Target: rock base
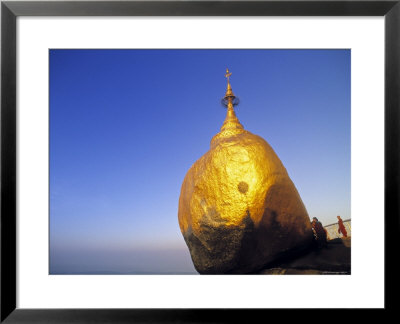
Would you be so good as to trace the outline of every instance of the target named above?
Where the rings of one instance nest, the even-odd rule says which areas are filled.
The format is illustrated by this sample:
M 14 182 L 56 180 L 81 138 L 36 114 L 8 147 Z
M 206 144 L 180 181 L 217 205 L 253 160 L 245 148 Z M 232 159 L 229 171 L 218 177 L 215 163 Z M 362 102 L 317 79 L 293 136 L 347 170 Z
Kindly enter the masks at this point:
M 315 246 L 309 250 L 300 255 L 294 256 L 290 258 L 281 259 L 269 265 L 255 274 L 308 274 L 312 275 L 321 274 L 351 274 L 351 238 L 338 238 L 327 242 L 326 246 L 320 247 Z

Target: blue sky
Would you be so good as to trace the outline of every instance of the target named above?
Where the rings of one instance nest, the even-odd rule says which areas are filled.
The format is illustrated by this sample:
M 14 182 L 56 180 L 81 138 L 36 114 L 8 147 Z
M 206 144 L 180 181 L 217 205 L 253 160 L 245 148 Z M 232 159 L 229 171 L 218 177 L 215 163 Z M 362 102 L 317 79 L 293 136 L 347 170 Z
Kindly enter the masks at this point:
M 50 50 L 50 273 L 195 273 L 189 254 L 179 229 L 177 213 L 180 188 L 184 177 L 190 166 L 208 150 L 211 137 L 218 133 L 227 112 L 219 103 L 226 90 L 225 68 L 230 67 L 233 92 L 242 100 L 235 112 L 245 129 L 264 138 L 278 154 L 300 194 L 311 218 L 316 215 L 325 225 L 336 222 L 336 214 L 350 219 L 350 50 Z

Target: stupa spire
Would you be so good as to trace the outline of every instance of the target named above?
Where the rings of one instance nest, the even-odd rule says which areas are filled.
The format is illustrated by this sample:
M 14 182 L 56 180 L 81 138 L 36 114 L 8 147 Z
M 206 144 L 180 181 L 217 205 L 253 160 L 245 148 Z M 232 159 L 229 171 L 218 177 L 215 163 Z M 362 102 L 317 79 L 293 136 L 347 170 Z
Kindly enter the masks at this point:
M 230 77 L 232 74 L 227 67 L 225 75 L 227 79 L 227 87 L 225 95 L 221 101 L 223 106 L 227 108 L 227 114 L 224 122 L 221 128 L 221 131 L 237 129 L 243 129 L 243 127 L 239 121 L 236 115 L 233 107 L 239 105 L 239 98 L 234 95 L 230 82 Z
M 234 97 L 231 87 L 229 80 L 229 78 L 232 74 L 233 73 L 229 72 L 229 70 L 227 67 L 225 76 L 227 79 L 227 90 L 225 96 L 225 97 L 230 98 L 230 97 Z
M 229 79 L 232 74 L 231 71 L 230 73 L 228 67 L 226 70 L 225 76 L 227 79 L 227 89 L 225 95 L 222 99 L 222 104 L 223 106 L 228 108 L 228 112 L 229 110 L 233 110 L 233 106 L 235 106 L 239 104 L 239 98 L 236 97 L 233 92 L 232 89 L 230 82 L 230 79 Z

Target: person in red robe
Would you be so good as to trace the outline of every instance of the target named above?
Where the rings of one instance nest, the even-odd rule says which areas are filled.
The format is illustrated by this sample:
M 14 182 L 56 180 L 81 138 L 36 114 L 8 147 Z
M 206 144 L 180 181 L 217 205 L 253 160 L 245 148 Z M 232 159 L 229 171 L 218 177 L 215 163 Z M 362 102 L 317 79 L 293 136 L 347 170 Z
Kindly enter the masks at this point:
M 343 221 L 340 216 L 337 216 L 338 220 L 338 226 L 339 226 L 338 231 L 339 235 L 340 233 L 344 236 L 342 237 L 347 237 L 347 231 L 343 223 Z

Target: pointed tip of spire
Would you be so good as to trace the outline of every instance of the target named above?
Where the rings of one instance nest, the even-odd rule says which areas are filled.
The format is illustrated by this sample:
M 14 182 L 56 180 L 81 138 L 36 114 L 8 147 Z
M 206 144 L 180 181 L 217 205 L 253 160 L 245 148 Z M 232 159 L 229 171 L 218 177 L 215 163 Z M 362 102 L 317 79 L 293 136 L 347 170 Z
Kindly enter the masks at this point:
M 232 74 L 229 70 L 227 67 L 225 76 L 227 79 L 227 89 L 225 95 L 222 99 L 222 105 L 225 107 L 229 107 L 230 105 L 235 106 L 239 104 L 239 98 L 236 97 L 233 92 L 232 89 L 229 78 Z

